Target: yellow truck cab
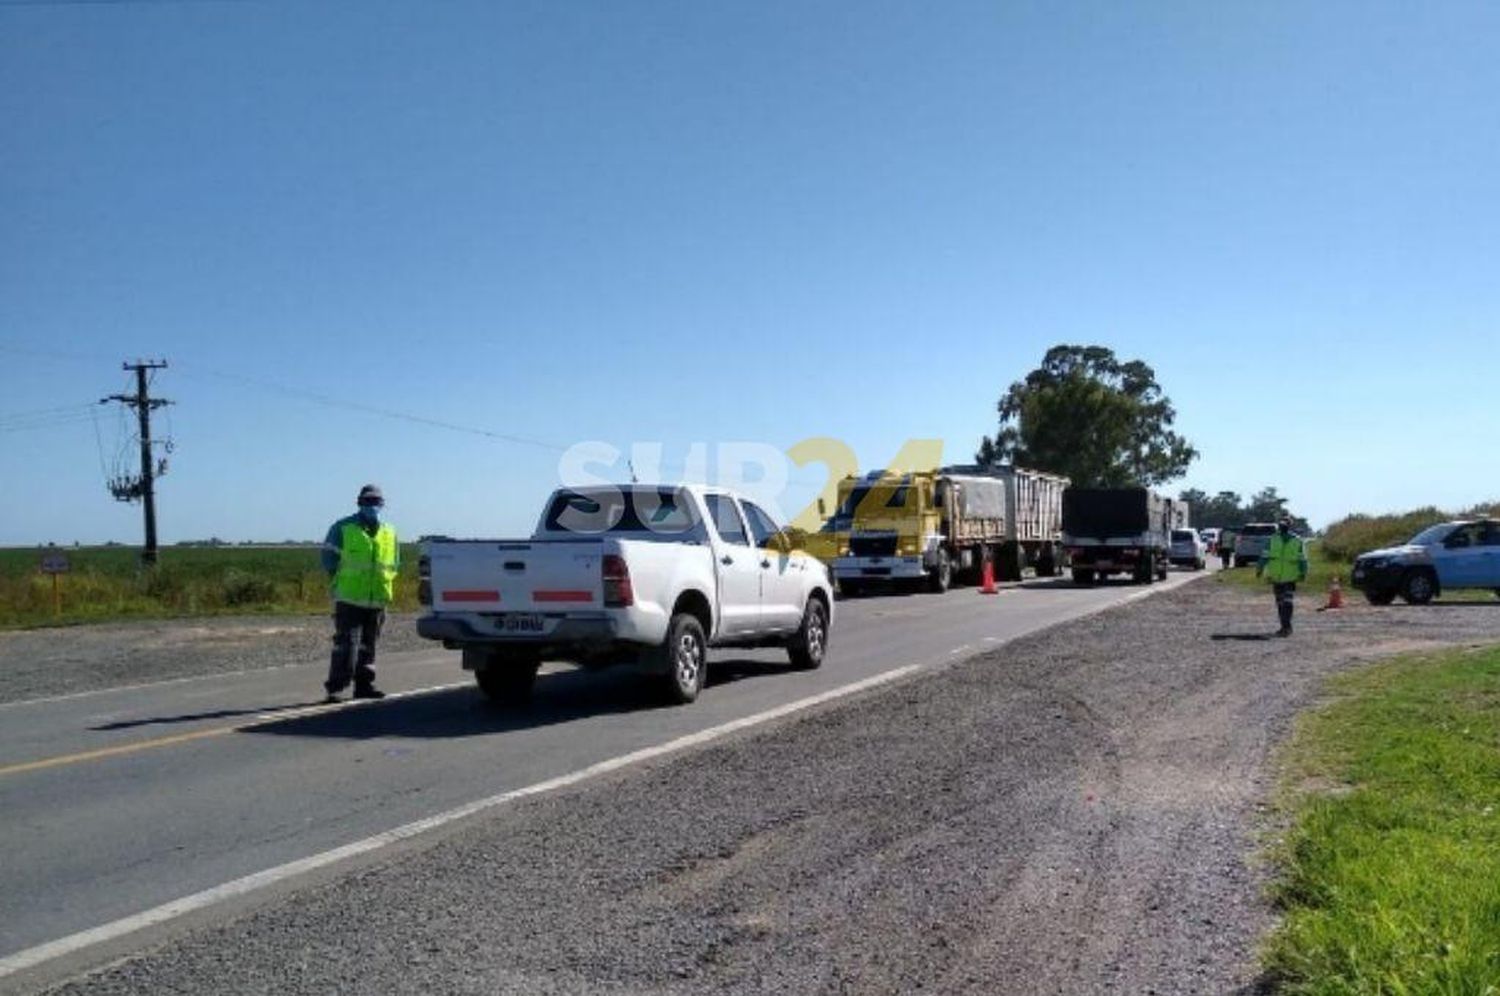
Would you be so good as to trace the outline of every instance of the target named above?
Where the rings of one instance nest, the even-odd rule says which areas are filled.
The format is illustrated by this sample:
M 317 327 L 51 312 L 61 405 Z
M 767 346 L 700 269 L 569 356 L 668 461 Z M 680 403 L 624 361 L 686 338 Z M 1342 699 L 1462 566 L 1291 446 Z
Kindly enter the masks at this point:
M 882 471 L 845 479 L 839 485 L 839 507 L 829 525 L 848 523 L 848 538 L 833 563 L 834 573 L 844 594 L 856 595 L 872 584 L 898 582 L 921 584 L 937 592 L 945 591 L 956 579 L 977 580 L 986 557 L 994 561 L 997 578 L 1016 580 L 1029 563 L 1044 577 L 1057 573 L 1061 563 L 1060 530 L 1061 494 L 1067 479 L 1008 466 L 983 471 L 973 468 L 950 468 L 900 474 Z

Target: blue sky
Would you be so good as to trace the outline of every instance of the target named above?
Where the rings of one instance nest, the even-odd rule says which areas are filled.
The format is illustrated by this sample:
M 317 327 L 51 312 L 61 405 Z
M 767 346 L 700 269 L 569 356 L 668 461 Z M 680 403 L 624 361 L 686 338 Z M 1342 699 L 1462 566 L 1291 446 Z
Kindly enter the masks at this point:
M 1500 499 L 1494 390 L 1500 341 L 1500 87 L 1500 7 L 1493 4 L 727 3 L 282 2 L 0 3 L 0 544 L 139 539 L 139 508 L 113 503 L 102 483 L 116 444 L 116 413 L 101 409 L 100 444 L 87 417 L 31 429 L 16 413 L 89 402 L 124 389 L 123 359 L 166 356 L 154 389 L 171 399 L 172 466 L 160 489 L 162 539 L 317 537 L 368 479 L 382 484 L 402 531 L 492 535 L 527 531 L 558 476 L 559 451 L 581 440 L 661 443 L 670 473 L 696 442 L 790 445 L 814 435 L 844 439 L 867 467 L 882 464 L 910 437 L 944 438 L 948 459 L 964 460 L 993 425 L 995 399 L 1057 342 L 1099 343 L 1151 364 L 1202 457 L 1173 489 L 1279 489 L 1317 525 L 1348 512 Z M 309 400 L 307 395 L 535 440 L 529 445 Z M 798 470 L 782 506 L 790 514 L 817 490 L 820 471 Z

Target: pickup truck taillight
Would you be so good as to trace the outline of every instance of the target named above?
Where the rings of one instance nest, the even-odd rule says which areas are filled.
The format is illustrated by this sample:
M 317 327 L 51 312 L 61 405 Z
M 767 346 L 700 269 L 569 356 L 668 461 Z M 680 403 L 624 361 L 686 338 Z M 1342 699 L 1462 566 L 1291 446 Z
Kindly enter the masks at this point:
M 419 556 L 418 565 L 418 589 L 417 593 L 419 604 L 430 607 L 432 603 L 432 594 L 430 564 L 430 559 L 426 554 Z
M 623 557 L 611 554 L 602 557 L 603 602 L 605 606 L 611 608 L 621 608 L 634 605 L 633 589 L 628 567 Z

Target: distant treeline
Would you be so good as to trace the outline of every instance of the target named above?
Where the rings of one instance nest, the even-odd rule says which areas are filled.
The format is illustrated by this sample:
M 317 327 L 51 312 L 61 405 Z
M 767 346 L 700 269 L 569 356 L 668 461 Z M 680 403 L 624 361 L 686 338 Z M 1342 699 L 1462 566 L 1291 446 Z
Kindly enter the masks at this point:
M 1266 487 L 1246 500 L 1234 491 L 1221 491 L 1212 496 L 1198 488 L 1182 492 L 1178 498 L 1190 505 L 1190 522 L 1194 528 L 1236 529 L 1252 522 L 1276 522 L 1284 513 L 1292 516 L 1294 530 L 1306 536 L 1311 530 L 1306 519 L 1288 511 L 1288 498 L 1280 496 L 1276 487 Z

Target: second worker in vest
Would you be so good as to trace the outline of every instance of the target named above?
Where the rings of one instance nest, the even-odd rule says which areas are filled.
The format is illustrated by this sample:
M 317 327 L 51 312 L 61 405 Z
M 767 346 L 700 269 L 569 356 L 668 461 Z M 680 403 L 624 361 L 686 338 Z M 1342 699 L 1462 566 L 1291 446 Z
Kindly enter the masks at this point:
M 322 551 L 322 566 L 332 579 L 333 611 L 335 631 L 329 673 L 325 685 L 328 702 L 339 702 L 339 695 L 353 680 L 355 699 L 380 699 L 385 695 L 374 686 L 376 646 L 385 618 L 385 608 L 393 601 L 395 580 L 399 569 L 399 545 L 394 527 L 379 521 L 384 502 L 380 488 L 366 484 L 357 495 L 357 513 L 338 520 L 328 531 Z
M 1271 538 L 1257 565 L 1257 577 L 1266 577 L 1272 585 L 1280 624 L 1276 636 L 1285 637 L 1291 636 L 1296 584 L 1306 579 L 1308 567 L 1304 541 L 1291 531 L 1291 518 L 1283 514 L 1278 523 L 1278 530 Z

